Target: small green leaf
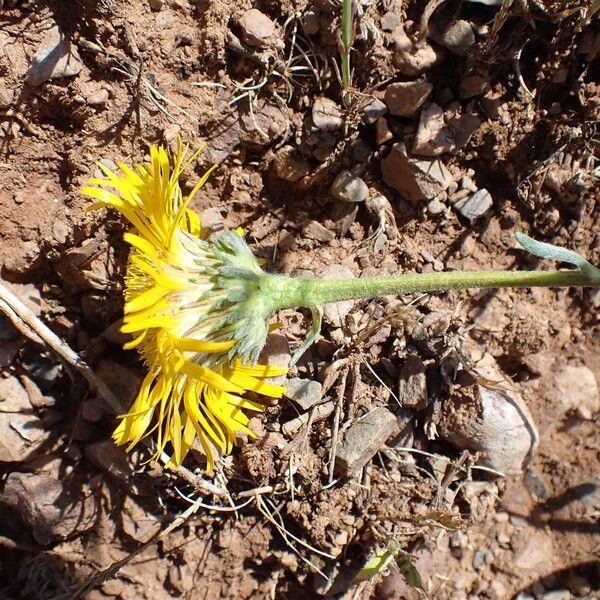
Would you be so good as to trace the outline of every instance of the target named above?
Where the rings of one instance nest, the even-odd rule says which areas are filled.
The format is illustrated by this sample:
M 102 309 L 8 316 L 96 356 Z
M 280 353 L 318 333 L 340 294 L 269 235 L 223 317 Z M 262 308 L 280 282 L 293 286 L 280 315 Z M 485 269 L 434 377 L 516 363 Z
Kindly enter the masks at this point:
M 576 252 L 547 243 L 537 241 L 530 237 L 522 233 L 516 232 L 516 237 L 521 246 L 529 253 L 541 258 L 565 262 L 575 266 L 588 277 L 591 283 L 600 284 L 600 269 L 595 267 Z
M 354 579 L 353 583 L 357 583 L 363 581 L 371 579 L 384 571 L 400 550 L 399 544 L 394 540 L 390 540 L 389 544 L 387 549 L 377 554 L 367 562 Z
M 419 572 L 409 559 L 405 557 L 400 558 L 402 559 L 397 559 L 397 563 L 400 570 L 407 584 L 412 587 L 418 588 L 422 588 L 422 582 L 421 577 Z

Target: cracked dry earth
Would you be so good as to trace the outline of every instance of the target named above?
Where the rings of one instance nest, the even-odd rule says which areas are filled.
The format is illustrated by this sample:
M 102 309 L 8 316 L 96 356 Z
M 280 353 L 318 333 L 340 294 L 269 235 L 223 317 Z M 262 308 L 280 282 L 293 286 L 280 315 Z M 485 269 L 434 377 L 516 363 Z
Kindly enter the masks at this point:
M 250 246 L 272 272 L 331 278 L 451 270 L 533 268 L 540 263 L 515 248 L 514 231 L 526 230 L 539 239 L 574 249 L 596 264 L 600 263 L 598 135 L 600 37 L 593 2 L 571 2 L 374 0 L 357 2 L 351 101 L 346 108 L 336 74 L 340 4 L 333 0 L 277 0 L 230 3 L 219 0 L 0 1 L 0 273 L 3 283 L 86 362 L 125 405 L 133 400 L 144 369 L 119 332 L 126 251 L 123 222 L 112 212 L 88 213 L 79 188 L 99 171 L 95 162 L 142 161 L 150 143 L 205 145 L 205 150 L 182 184 L 186 190 L 210 164 L 220 163 L 194 204 L 209 230 L 243 226 Z M 345 598 L 472 600 L 600 598 L 599 293 L 589 290 L 458 291 L 328 305 L 321 337 L 289 375 L 284 399 L 251 422 L 258 440 L 242 439 L 211 481 L 230 495 L 220 498 L 146 461 L 144 449 L 126 455 L 109 441 L 116 418 L 76 370 L 0 316 L 0 599 Z M 269 338 L 265 360 L 284 364 L 307 333 L 311 315 L 290 309 L 276 316 L 284 326 Z M 408 556 L 368 581 L 353 582 L 359 568 L 393 539 Z M 156 537 L 199 498 L 203 504 L 165 535 Z M 421 575 L 422 589 L 406 585 L 407 563 Z M 196 452 L 185 465 L 201 474 L 205 459 Z M 120 560 L 113 573 L 100 573 Z

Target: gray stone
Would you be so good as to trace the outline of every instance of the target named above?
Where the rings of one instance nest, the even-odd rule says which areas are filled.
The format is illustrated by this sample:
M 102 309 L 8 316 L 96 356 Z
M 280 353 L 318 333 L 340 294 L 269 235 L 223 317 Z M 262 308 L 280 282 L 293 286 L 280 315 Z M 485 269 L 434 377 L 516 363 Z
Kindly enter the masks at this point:
M 437 199 L 433 199 L 428 203 L 427 207 L 427 211 L 430 216 L 437 216 L 441 214 L 445 211 L 446 207 L 444 203 Z
M 325 322 L 335 327 L 341 327 L 346 317 L 354 306 L 354 300 L 345 300 L 337 302 L 328 303 L 323 306 L 323 318 Z M 328 280 L 353 279 L 354 275 L 348 267 L 338 264 L 331 264 L 326 267 L 321 274 L 321 279 Z
M 487 189 L 483 188 L 473 194 L 463 199 L 456 202 L 453 206 L 462 216 L 472 221 L 485 215 L 485 213 L 493 206 L 493 201 L 491 196 Z
M 284 44 L 280 38 L 277 26 L 269 17 L 257 9 L 253 8 L 245 12 L 239 20 L 239 25 L 242 32 L 242 40 L 249 45 L 263 49 L 270 48 L 283 48 Z
M 388 10 L 381 18 L 381 29 L 384 31 L 392 32 L 401 24 L 401 20 L 402 16 L 401 12 L 397 10 Z
M 392 58 L 393 63 L 401 74 L 408 75 L 418 75 L 433 65 L 437 60 L 437 56 L 435 50 L 428 44 L 426 40 L 421 40 L 414 44 L 409 38 L 400 24 L 391 34 L 394 50 Z
M 514 390 L 498 391 L 476 384 L 465 388 L 459 387 L 443 404 L 442 417 L 437 429 L 442 437 L 459 448 L 483 452 L 483 463 L 506 474 L 516 474 L 521 473 L 526 460 L 529 460 L 534 448 L 534 441 L 536 433 L 531 431 L 532 423 L 531 417 L 525 418 L 524 402 Z M 482 363 L 478 362 L 477 367 L 482 376 L 489 376 L 481 372 Z M 500 381 L 501 377 L 488 377 L 494 381 Z M 493 360 L 488 355 L 485 360 Z
M 0 461 L 7 462 L 19 462 L 30 458 L 49 437 L 49 432 L 44 429 L 43 423 L 34 412 L 28 393 L 15 376 L 0 380 Z
M 582 418 L 589 420 L 593 419 L 594 415 L 600 410 L 600 399 L 597 382 L 593 372 L 588 368 L 584 366 L 578 366 L 568 365 L 556 375 L 556 396 L 560 406 L 565 413 L 569 411 L 575 411 Z
M 360 178 L 353 175 L 350 171 L 344 170 L 337 175 L 331 187 L 331 193 L 334 198 L 341 201 L 352 203 L 363 202 L 368 198 L 369 190 L 365 182 Z
M 165 3 L 165 0 L 148 0 L 148 3 L 151 10 L 157 12 L 161 10 Z
M 334 131 L 340 129 L 342 126 L 344 121 L 342 112 L 339 106 L 332 100 L 326 97 L 317 97 L 312 108 L 312 119 L 315 126 L 319 129 L 325 131 Z
M 396 143 L 388 156 L 381 161 L 381 168 L 384 181 L 402 195 L 407 200 L 414 203 L 427 199 L 431 199 L 447 189 L 453 180 L 451 173 L 440 160 L 425 160 L 409 158 L 403 143 Z
M 321 402 L 322 398 L 322 387 L 321 383 L 312 380 L 295 377 L 287 380 L 285 396 L 291 400 L 302 409 L 306 411 L 315 405 Z
M 475 35 L 472 27 L 470 23 L 464 20 L 457 20 L 448 27 L 442 36 L 442 44 L 451 51 L 461 56 L 466 56 L 471 50 L 475 43 Z
M 382 449 L 388 439 L 397 432 L 399 428 L 398 421 L 395 415 L 385 407 L 380 406 L 374 409 L 358 420 L 347 430 L 343 440 L 337 451 L 335 469 L 337 474 L 343 476 L 349 476 L 364 467 L 378 451 Z
M 409 355 L 402 366 L 400 374 L 399 385 L 399 399 L 402 406 L 408 408 L 412 408 L 416 410 L 423 410 L 428 405 L 428 397 L 426 371 L 425 366 L 421 358 L 416 355 Z
M 416 81 L 412 82 L 401 82 L 388 85 L 385 92 L 384 101 L 392 115 L 406 117 L 410 117 L 416 114 L 433 90 L 433 85 L 427 82 Z
M 32 86 L 38 86 L 47 81 L 67 77 L 78 75 L 82 69 L 83 65 L 76 49 L 64 35 L 56 25 L 48 30 L 36 52 L 25 78 L 26 83 Z
M 272 140 L 276 138 L 285 131 L 288 123 L 287 118 L 287 112 L 284 112 L 281 106 L 269 101 L 261 101 L 259 100 L 256 107 L 252 113 L 249 111 L 243 111 L 239 113 L 240 131 L 240 141 L 244 143 L 259 146 L 265 146 L 270 144 Z
M 320 223 L 316 221 L 310 221 L 304 225 L 302 230 L 303 234 L 306 238 L 318 241 L 325 243 L 332 241 L 335 237 L 335 233 L 331 231 L 325 227 Z
M 40 544 L 45 545 L 91 529 L 96 522 L 95 505 L 96 500 L 94 495 L 83 496 L 74 489 L 67 490 L 60 481 L 45 474 L 12 472 L 7 478 L 0 498 L 0 502 L 17 512 L 25 524 L 31 528 L 34 539 Z
M 481 120 L 474 114 L 467 113 L 450 119 L 447 124 L 453 136 L 456 148 L 462 148 L 468 143 L 472 136 L 481 124 Z
M 368 125 L 376 122 L 379 118 L 384 116 L 388 111 L 386 104 L 378 98 L 373 97 L 369 102 L 363 109 L 363 122 Z
M 442 109 L 436 104 L 433 103 L 422 111 L 413 147 L 413 153 L 426 156 L 437 156 L 454 150 L 456 146 L 452 133 L 446 125 Z
M 341 237 L 344 237 L 352 225 L 355 221 L 358 212 L 359 204 L 355 203 L 350 203 L 342 201 L 336 201 L 331 204 L 330 218 L 334 222 L 335 230 Z
M 479 570 L 484 567 L 486 563 L 485 560 L 485 551 L 479 549 L 474 553 L 472 561 L 472 565 L 474 569 Z

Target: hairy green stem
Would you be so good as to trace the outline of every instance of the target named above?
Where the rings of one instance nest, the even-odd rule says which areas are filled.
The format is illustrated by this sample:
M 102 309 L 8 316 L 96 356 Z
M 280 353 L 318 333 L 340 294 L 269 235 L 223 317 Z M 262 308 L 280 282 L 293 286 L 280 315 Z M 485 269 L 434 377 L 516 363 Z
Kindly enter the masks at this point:
M 428 292 L 452 289 L 528 287 L 599 286 L 585 274 L 579 271 L 482 271 L 480 272 L 451 272 L 414 274 L 338 280 L 299 279 L 276 275 L 267 275 L 264 285 L 265 298 L 269 298 L 272 310 L 295 307 L 315 307 L 331 302 L 353 299 L 375 297 L 394 294 Z

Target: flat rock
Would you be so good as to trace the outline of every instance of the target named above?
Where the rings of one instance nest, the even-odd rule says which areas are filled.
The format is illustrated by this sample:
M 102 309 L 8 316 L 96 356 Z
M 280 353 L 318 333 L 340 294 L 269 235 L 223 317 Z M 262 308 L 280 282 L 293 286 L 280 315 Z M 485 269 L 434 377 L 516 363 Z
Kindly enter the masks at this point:
M 394 136 L 392 132 L 386 119 L 382 117 L 376 121 L 376 141 L 377 145 L 381 145 L 388 141 L 392 140 Z
M 596 413 L 600 410 L 600 399 L 597 381 L 592 371 L 588 368 L 584 366 L 577 366 L 569 365 L 556 374 L 556 395 L 559 403 L 564 412 L 574 411 L 582 418 L 591 420 Z
M 552 540 L 548 534 L 542 530 L 525 533 L 515 541 L 516 551 L 512 561 L 518 570 L 542 572 L 549 568 L 555 555 Z
M 323 306 L 323 318 L 325 322 L 335 327 L 341 327 L 346 317 L 354 306 L 354 300 L 345 300 L 337 302 L 328 303 Z M 354 275 L 348 267 L 338 264 L 331 264 L 326 267 L 321 274 L 321 279 L 328 280 L 353 279 Z
M 242 39 L 246 44 L 263 49 L 272 48 L 284 48 L 283 42 L 279 35 L 278 27 L 269 17 L 257 9 L 253 8 L 243 14 L 238 23 L 242 33 Z
M 429 96 L 433 89 L 433 85 L 427 82 L 413 81 L 415 82 L 401 82 L 388 85 L 385 92 L 384 101 L 392 115 L 406 117 L 414 116 Z
M 451 131 L 457 148 L 462 148 L 468 143 L 474 133 L 479 127 L 481 125 L 481 121 L 479 117 L 470 113 L 468 113 L 449 119 L 447 124 Z
M 454 203 L 453 208 L 459 212 L 464 217 L 472 221 L 484 216 L 487 211 L 492 207 L 493 201 L 491 196 L 487 189 L 483 188 L 473 194 Z
M 363 107 L 363 122 L 368 125 L 374 123 L 381 117 L 388 113 L 388 109 L 386 103 L 378 98 L 374 97 Z
M 18 462 L 31 458 L 49 437 L 49 432 L 45 429 L 42 421 L 35 413 L 28 393 L 15 376 L 0 380 L 0 462 Z M 31 381 L 32 386 L 36 385 Z
M 75 490 L 67 490 L 62 482 L 46 474 L 13 472 L 6 479 L 0 502 L 17 512 L 25 524 L 32 529 L 32 535 L 39 544 L 45 545 L 91 529 L 96 522 L 95 499 L 93 495 L 84 496 Z
M 477 74 L 472 74 L 464 77 L 461 82 L 459 88 L 459 92 L 461 99 L 468 99 L 485 93 L 490 89 L 489 78 L 485 76 Z
M 318 241 L 325 243 L 332 241 L 335 237 L 335 233 L 327 228 L 317 221 L 309 221 L 304 225 L 302 230 L 303 234 L 306 238 Z
M 406 34 L 402 25 L 400 25 L 392 32 L 391 36 L 394 47 L 392 62 L 401 74 L 408 75 L 417 75 L 434 65 L 437 60 L 437 55 L 434 49 L 424 40 L 418 42 L 414 44 Z
M 336 474 L 343 476 L 349 476 L 365 466 L 371 459 L 385 444 L 388 438 L 399 430 L 398 418 L 385 407 L 379 406 L 357 421 L 347 430 L 343 440 L 337 451 L 335 467 Z
M 341 201 L 352 203 L 363 202 L 368 198 L 369 192 L 367 184 L 360 178 L 354 175 L 349 171 L 343 169 L 336 177 L 331 187 L 331 193 L 334 198 Z
M 443 110 L 437 104 L 433 103 L 421 112 L 420 120 L 413 146 L 413 153 L 426 156 L 438 156 L 444 153 L 450 152 L 456 149 L 456 144 L 453 135 L 449 128 L 445 123 Z
M 457 20 L 450 24 L 450 25 L 442 35 L 441 42 L 447 49 L 461 56 L 466 56 L 471 50 L 475 43 L 475 35 L 472 26 L 468 21 L 462 20 Z
M 306 411 L 315 405 L 321 402 L 322 398 L 322 384 L 313 380 L 296 377 L 287 380 L 285 396 L 291 400 L 302 409 Z
M 315 126 L 322 131 L 335 131 L 341 128 L 343 124 L 343 115 L 339 105 L 332 100 L 326 97 L 317 97 L 312 108 L 312 119 Z
M 31 64 L 25 78 L 26 83 L 32 86 L 38 86 L 47 81 L 67 77 L 75 76 L 81 72 L 83 64 L 78 54 L 77 50 L 60 30 L 58 26 L 53 26 L 46 33 L 32 60 Z
M 449 187 L 453 180 L 451 173 L 439 159 L 435 160 L 416 159 L 408 157 L 405 145 L 401 143 L 396 143 L 387 157 L 381 160 L 381 168 L 384 181 L 398 192 L 407 200 L 414 203 L 427 199 L 432 199 Z
M 428 401 L 426 370 L 425 366 L 421 358 L 416 355 L 409 355 L 402 366 L 399 381 L 399 399 L 402 406 L 408 408 L 412 408 L 419 410 L 426 408 Z
M 255 146 L 267 146 L 275 139 L 284 132 L 287 126 L 287 116 L 279 105 L 269 101 L 259 101 L 253 112 L 247 111 L 240 112 L 239 117 L 240 128 L 239 133 L 239 138 L 242 143 Z

